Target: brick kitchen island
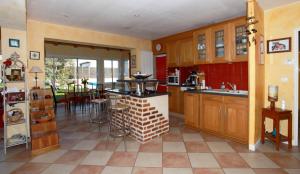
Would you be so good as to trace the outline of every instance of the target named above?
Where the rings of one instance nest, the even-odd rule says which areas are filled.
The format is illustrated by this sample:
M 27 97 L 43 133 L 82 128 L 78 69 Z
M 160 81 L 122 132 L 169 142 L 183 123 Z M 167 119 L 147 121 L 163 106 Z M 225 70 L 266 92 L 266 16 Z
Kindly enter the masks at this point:
M 168 93 L 162 93 L 146 94 L 139 96 L 132 94 L 128 94 L 119 90 L 107 90 L 107 92 L 114 94 L 123 96 L 119 102 L 125 104 L 125 103 L 130 106 L 127 118 L 131 127 L 131 137 L 135 139 L 141 143 L 145 143 L 159 136 L 168 132 L 169 130 L 169 122 L 168 99 Z M 118 113 L 117 119 L 112 123 L 118 125 L 122 124 L 121 119 L 121 115 Z

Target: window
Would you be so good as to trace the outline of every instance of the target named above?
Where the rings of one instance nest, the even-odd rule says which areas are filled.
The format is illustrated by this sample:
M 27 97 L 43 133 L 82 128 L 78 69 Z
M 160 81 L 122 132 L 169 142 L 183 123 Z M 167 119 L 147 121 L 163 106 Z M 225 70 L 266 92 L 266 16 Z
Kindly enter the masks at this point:
M 106 83 L 110 83 L 117 82 L 117 81 L 120 77 L 119 61 L 117 60 L 104 60 L 104 82 Z
M 47 86 L 51 85 L 53 86 L 57 89 L 66 89 L 68 83 L 73 82 L 78 83 L 76 84 L 81 84 L 81 79 L 86 78 L 87 78 L 89 83 L 97 83 L 97 60 L 81 59 L 74 59 L 52 58 L 47 58 L 46 57 L 45 62 L 46 85 Z M 91 85 L 87 87 L 91 87 Z
M 130 76 L 130 75 L 129 72 L 130 74 L 129 69 L 129 60 L 125 60 L 124 63 L 124 78 L 129 78 Z

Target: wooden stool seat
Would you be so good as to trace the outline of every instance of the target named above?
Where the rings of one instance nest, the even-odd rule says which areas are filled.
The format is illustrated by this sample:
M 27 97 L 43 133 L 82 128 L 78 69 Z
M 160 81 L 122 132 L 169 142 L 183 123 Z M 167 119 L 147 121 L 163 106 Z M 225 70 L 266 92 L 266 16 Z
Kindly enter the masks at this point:
M 292 146 L 291 142 L 292 138 L 292 111 L 290 110 L 283 110 L 279 108 L 272 109 L 268 108 L 263 108 L 262 111 L 262 126 L 261 139 L 261 143 L 264 144 L 265 138 L 265 137 L 276 143 L 276 150 L 279 150 L 280 142 L 288 141 L 288 148 L 290 149 Z M 273 131 L 275 127 L 276 129 L 276 134 L 275 138 L 271 133 L 266 132 L 265 127 L 265 118 L 269 118 L 273 120 Z M 283 136 L 285 135 L 280 134 L 280 121 L 282 120 L 287 120 L 288 122 L 288 136 Z

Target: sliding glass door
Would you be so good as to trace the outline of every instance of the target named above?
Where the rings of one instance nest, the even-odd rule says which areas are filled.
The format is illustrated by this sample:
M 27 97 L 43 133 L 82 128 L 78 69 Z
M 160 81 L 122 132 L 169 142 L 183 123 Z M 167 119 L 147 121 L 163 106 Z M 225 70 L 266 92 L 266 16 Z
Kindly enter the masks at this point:
M 97 84 L 97 60 L 83 59 L 74 59 L 52 58 L 46 58 L 45 60 L 46 86 L 50 86 L 51 85 L 56 89 L 66 89 L 68 83 L 72 83 L 73 82 L 77 84 L 81 84 L 81 80 L 84 79 L 88 79 L 88 82 L 92 84 Z M 87 87 L 91 87 L 91 85 Z

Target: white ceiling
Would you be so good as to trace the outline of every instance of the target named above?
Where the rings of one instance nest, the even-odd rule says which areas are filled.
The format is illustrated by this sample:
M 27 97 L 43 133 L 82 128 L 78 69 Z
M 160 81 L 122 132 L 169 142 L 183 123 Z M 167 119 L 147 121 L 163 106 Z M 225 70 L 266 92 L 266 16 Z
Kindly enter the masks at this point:
M 18 29 L 25 30 L 26 28 L 26 7 L 25 0 L 1 0 L 0 3 L 0 26 L 3 27 Z
M 28 17 L 32 19 L 84 28 L 132 36 L 149 39 L 154 39 L 180 32 L 196 28 L 201 26 L 231 18 L 245 15 L 245 0 L 27 0 L 28 10 Z
M 300 0 L 258 0 L 260 6 L 265 10 L 271 9 L 277 7 L 288 4 L 296 2 L 300 2 Z

